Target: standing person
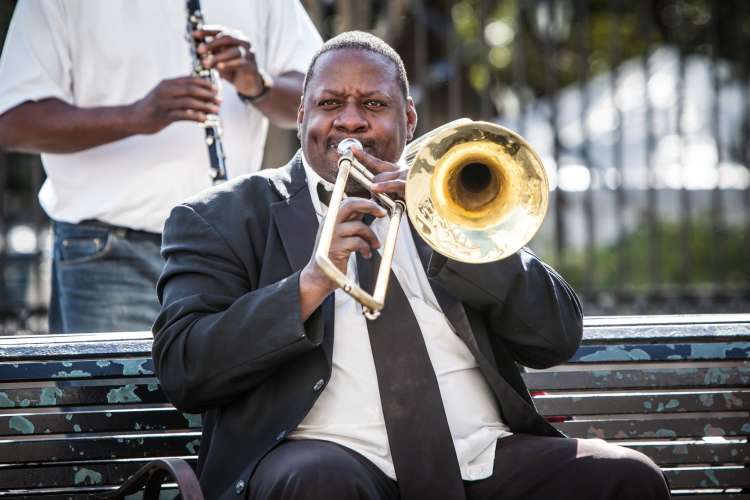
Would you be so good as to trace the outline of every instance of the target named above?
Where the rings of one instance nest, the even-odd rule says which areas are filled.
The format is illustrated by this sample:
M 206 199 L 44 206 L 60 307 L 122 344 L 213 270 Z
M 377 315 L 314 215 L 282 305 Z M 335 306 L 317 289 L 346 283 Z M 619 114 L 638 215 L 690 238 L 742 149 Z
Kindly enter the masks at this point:
M 415 129 L 417 118 L 402 61 L 392 48 L 372 35 L 350 31 L 324 43 L 308 70 L 297 120 L 302 149 L 285 167 L 237 179 L 174 208 L 165 226 L 163 252 L 167 262 L 157 290 L 163 307 L 154 327 L 153 358 L 162 389 L 178 409 L 205 413 L 198 469 L 207 499 L 465 500 L 664 500 L 670 494 L 659 468 L 641 453 L 593 439 L 566 439 L 536 411 L 515 363 L 542 369 L 565 361 L 576 351 L 582 335 L 582 311 L 573 289 L 555 272 L 526 248 L 492 264 L 463 264 L 433 252 L 402 220 L 385 305 L 377 321 L 365 321 L 361 307 L 322 272 L 313 255 L 318 225 L 327 214 L 325 191 L 337 176 L 337 145 L 348 136 L 359 140 L 365 151 L 355 150 L 357 159 L 375 175 L 373 191 L 403 198 L 406 172 L 397 162 Z M 338 214 L 328 257 L 340 270 L 369 283 L 388 224 L 384 210 L 361 189 L 349 190 Z
M 217 68 L 222 80 L 219 88 L 191 75 L 190 41 L 186 39 L 187 12 L 185 0 L 37 0 L 19 2 L 13 16 L 0 63 L 0 148 L 41 154 L 47 178 L 39 194 L 40 203 L 52 221 L 54 236 L 50 332 L 87 332 L 149 329 L 158 311 L 154 288 L 163 264 L 159 254 L 162 227 L 172 205 L 210 186 L 208 152 L 201 124 L 208 114 L 219 113 L 223 127 L 223 144 L 230 178 L 260 169 L 269 121 L 281 127 L 293 127 L 305 69 L 322 40 L 298 0 L 203 0 L 203 13 L 210 26 L 195 35 L 205 41 L 198 51 L 206 67 Z

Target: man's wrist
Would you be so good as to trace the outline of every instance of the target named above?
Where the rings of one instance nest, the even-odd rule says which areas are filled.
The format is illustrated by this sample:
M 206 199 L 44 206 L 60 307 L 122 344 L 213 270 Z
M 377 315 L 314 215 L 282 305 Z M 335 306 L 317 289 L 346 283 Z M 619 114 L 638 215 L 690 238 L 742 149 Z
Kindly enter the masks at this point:
M 317 273 L 316 273 L 309 265 L 302 269 L 300 276 L 300 287 L 306 291 L 324 297 L 335 291 L 337 287 L 335 283 L 327 277 Z
M 300 272 L 299 281 L 300 303 L 300 311 L 302 322 L 306 321 L 325 299 L 329 295 L 335 290 L 335 286 L 331 286 L 333 282 L 322 276 L 315 276 L 316 274 L 310 263 Z
M 237 93 L 241 100 L 246 103 L 254 103 L 259 101 L 268 95 L 273 86 L 273 79 L 263 69 L 258 69 L 258 73 L 260 81 L 260 90 L 253 94 L 246 94 L 239 91 Z
M 122 129 L 129 135 L 137 135 L 146 134 L 147 132 L 141 108 L 141 101 L 140 100 L 131 104 L 118 107 L 117 112 Z

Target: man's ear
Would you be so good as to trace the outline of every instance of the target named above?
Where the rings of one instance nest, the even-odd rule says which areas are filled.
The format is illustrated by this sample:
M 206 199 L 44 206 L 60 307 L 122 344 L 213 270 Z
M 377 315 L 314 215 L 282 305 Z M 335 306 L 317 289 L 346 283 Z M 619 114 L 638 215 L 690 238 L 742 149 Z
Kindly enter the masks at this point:
M 304 117 L 304 109 L 303 105 L 304 101 L 304 96 L 300 96 L 300 103 L 297 112 L 297 138 L 301 141 L 301 130 L 302 124 Z
M 413 139 L 417 124 L 418 118 L 416 108 L 413 100 L 411 97 L 407 97 L 406 115 L 407 123 L 407 143 Z

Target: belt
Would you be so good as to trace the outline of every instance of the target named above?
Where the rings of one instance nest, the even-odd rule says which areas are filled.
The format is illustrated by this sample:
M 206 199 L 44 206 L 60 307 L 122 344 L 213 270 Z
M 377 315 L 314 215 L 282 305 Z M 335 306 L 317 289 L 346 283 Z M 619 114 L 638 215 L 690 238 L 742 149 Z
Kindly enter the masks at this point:
M 126 239 L 142 239 L 155 240 L 161 243 L 161 233 L 152 232 L 134 229 L 122 226 L 113 225 L 94 219 L 86 219 L 77 224 L 78 225 L 96 228 L 110 231 L 118 237 Z

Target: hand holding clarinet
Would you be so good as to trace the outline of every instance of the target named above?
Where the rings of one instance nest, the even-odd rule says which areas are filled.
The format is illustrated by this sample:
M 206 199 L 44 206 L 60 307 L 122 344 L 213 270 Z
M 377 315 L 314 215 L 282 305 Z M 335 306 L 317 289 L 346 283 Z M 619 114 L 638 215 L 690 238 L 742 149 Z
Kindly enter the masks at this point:
M 269 87 L 268 79 L 258 67 L 250 43 L 242 33 L 219 26 L 204 24 L 199 2 L 188 0 L 188 35 L 194 75 L 162 80 L 145 96 L 134 104 L 133 109 L 140 133 L 154 134 L 176 121 L 196 121 L 204 126 L 210 164 L 210 176 L 215 184 L 227 180 L 226 162 L 221 139 L 222 131 L 218 114 L 221 100 L 218 94 L 219 77 L 231 82 L 241 97 L 251 100 L 259 99 Z

